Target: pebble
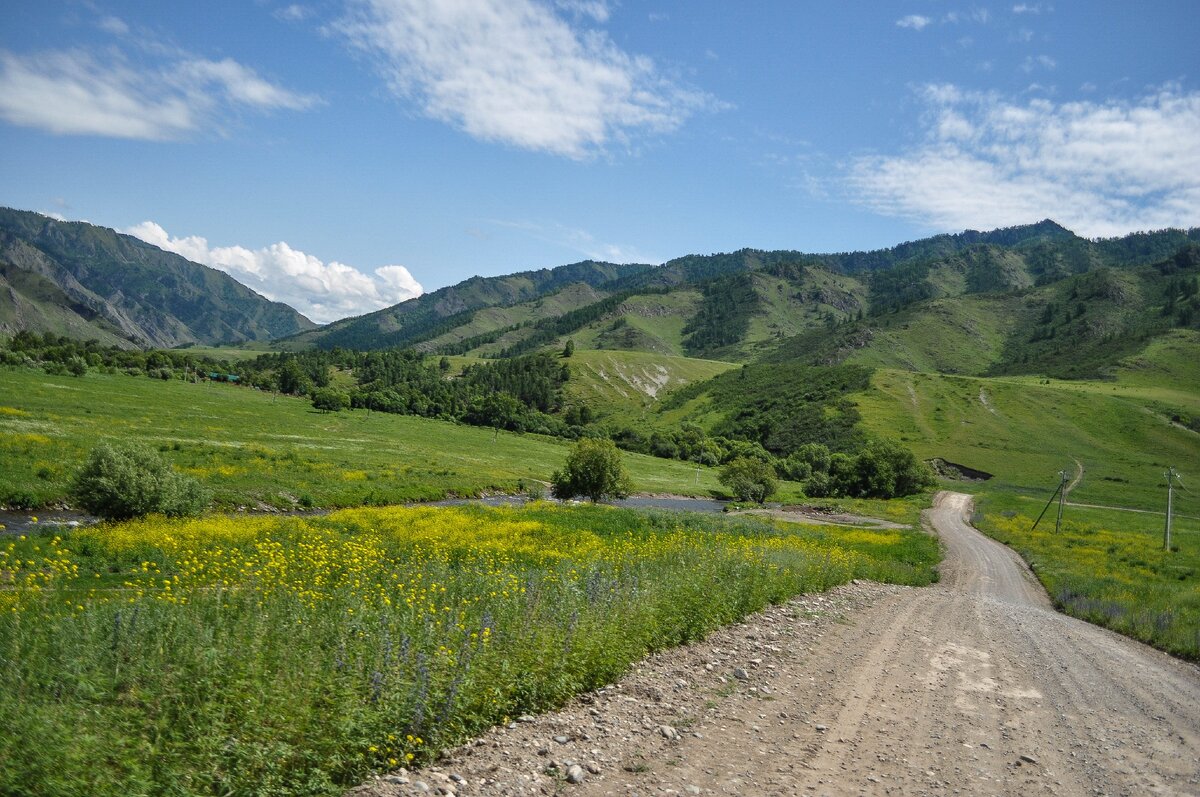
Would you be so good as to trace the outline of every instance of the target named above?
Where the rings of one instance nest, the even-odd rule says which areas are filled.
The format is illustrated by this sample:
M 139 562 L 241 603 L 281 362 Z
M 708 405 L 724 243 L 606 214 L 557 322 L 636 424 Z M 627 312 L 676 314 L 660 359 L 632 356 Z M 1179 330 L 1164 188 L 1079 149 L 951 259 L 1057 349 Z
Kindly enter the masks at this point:
M 1022 754 L 1018 757 L 1020 761 L 1036 765 L 1039 762 L 1035 758 L 1027 754 Z
M 564 735 L 558 735 L 553 737 L 553 740 L 557 743 L 561 744 L 565 744 L 569 742 L 570 738 Z
M 685 791 L 689 794 L 697 795 L 701 793 L 701 789 L 697 786 L 693 784 L 688 784 L 690 785 L 685 786 Z
M 822 733 L 826 732 L 828 729 L 826 725 L 822 724 L 815 725 L 815 730 Z
M 738 667 L 733 670 L 733 677 L 739 680 L 744 681 L 749 681 L 749 676 L 747 672 L 744 668 Z
M 567 769 L 566 780 L 567 778 L 568 783 L 577 784 L 582 783 L 585 777 L 583 768 L 578 765 L 573 765 Z

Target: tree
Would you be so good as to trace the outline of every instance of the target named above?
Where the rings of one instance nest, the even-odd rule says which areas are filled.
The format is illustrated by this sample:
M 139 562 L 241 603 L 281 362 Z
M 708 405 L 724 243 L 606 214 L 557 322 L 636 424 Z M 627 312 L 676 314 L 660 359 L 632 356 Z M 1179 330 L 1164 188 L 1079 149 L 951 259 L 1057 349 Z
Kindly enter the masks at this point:
M 177 472 L 157 453 L 140 445 L 122 444 L 115 445 L 103 442 L 95 447 L 73 482 L 71 493 L 76 503 L 86 511 L 106 519 L 122 520 L 155 513 L 171 516 L 198 515 L 206 509 L 211 500 L 211 494 L 193 478 Z
M 562 352 L 562 357 L 566 358 L 570 358 L 574 354 L 575 348 L 575 344 L 573 339 L 568 339 L 566 343 Z
M 718 477 L 719 482 L 730 490 L 738 501 L 746 501 L 753 500 L 762 505 L 777 490 L 778 482 L 774 468 L 763 460 L 753 457 L 737 457 L 725 465 L 721 470 Z
M 324 412 L 336 412 L 350 407 L 350 398 L 347 393 L 333 388 L 319 388 L 313 392 L 312 401 L 313 407 Z
M 583 438 L 576 443 L 569 454 L 563 469 L 554 473 L 551 480 L 553 496 L 560 499 L 567 499 L 583 495 L 595 502 L 608 498 L 624 498 L 632 491 L 632 483 L 625 469 L 620 453 L 612 441 L 607 439 Z

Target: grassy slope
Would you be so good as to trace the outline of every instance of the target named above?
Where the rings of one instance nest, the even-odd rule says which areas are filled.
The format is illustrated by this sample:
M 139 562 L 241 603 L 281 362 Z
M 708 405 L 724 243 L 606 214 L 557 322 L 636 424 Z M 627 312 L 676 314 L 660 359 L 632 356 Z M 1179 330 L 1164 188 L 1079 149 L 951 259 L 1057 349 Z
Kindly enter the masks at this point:
M 432 352 L 445 345 L 452 344 L 473 336 L 533 320 L 558 316 L 600 300 L 607 295 L 586 284 L 581 283 L 569 286 L 556 293 L 533 301 L 507 306 L 488 307 L 477 311 L 471 321 L 443 334 L 415 346 L 419 351 Z
M 897 437 L 922 457 L 939 457 L 995 474 L 996 480 L 985 489 L 1005 488 L 1040 495 L 1053 488 L 1058 469 L 1074 470 L 1076 459 L 1084 465 L 1086 475 L 1071 496 L 1076 501 L 1150 508 L 1157 503 L 1157 485 L 1165 465 L 1195 461 L 1200 455 L 1200 436 L 1174 426 L 1150 411 L 1138 397 L 1124 393 L 1118 384 L 1085 391 L 1070 383 L 961 377 L 882 370 L 873 377 L 871 389 L 857 398 L 867 427 L 882 435 Z
M 520 480 L 546 480 L 565 460 L 567 443 L 531 435 L 500 433 L 438 421 L 359 411 L 334 414 L 316 413 L 306 401 L 220 384 L 192 384 L 89 373 L 85 378 L 57 377 L 26 369 L 5 369 L 0 372 L 0 484 L 9 497 L 40 506 L 62 501 L 72 474 L 92 446 L 101 439 L 134 439 L 164 449 L 169 460 L 208 483 L 224 507 L 253 506 L 259 503 L 287 508 L 303 498 L 318 506 L 342 506 L 438 498 L 448 493 L 473 494 L 488 490 L 514 491 Z M 714 469 L 626 453 L 626 463 L 638 491 L 705 495 L 718 488 Z
M 761 301 L 758 311 L 753 317 L 741 350 L 752 355 L 768 344 L 823 324 L 828 313 L 839 319 L 846 316 L 856 303 L 865 307 L 867 289 L 858 279 L 811 267 L 806 270 L 800 287 L 794 282 L 766 274 L 756 274 L 754 278 L 756 291 Z
M 626 418 L 642 415 L 642 409 L 672 390 L 694 381 L 705 380 L 736 366 L 723 362 L 622 351 L 577 351 L 571 359 L 572 379 L 566 384 L 569 399 L 585 404 L 601 416 Z
M 667 354 L 683 357 L 682 330 L 689 318 L 695 313 L 701 298 L 699 292 L 691 290 L 680 290 L 664 295 L 632 296 L 621 304 L 619 317 L 602 319 L 569 336 L 582 348 L 619 350 L 629 348 L 631 344 L 641 350 L 658 354 Z M 630 330 L 613 329 L 621 320 Z
M 846 361 L 871 366 L 929 372 L 980 374 L 1001 358 L 1006 338 L 1021 320 L 1020 301 L 1014 297 L 964 296 L 959 298 L 935 300 L 922 307 L 920 312 L 904 311 L 872 319 L 871 325 L 876 330 L 869 345 L 851 354 Z

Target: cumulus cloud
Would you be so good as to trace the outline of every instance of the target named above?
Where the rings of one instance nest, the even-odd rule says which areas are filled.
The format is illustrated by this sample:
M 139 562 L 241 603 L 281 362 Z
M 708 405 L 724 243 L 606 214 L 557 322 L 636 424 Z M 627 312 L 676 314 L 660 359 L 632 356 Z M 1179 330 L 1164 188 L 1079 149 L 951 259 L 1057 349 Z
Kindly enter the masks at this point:
M 865 156 L 854 160 L 848 172 L 848 186 L 858 202 L 885 214 L 909 218 L 936 229 L 989 228 L 1025 223 L 1051 217 L 1085 237 L 1114 236 L 1137 230 L 1200 225 L 1200 116 L 1200 94 L 1172 85 L 1137 100 L 1079 101 L 1056 104 L 1043 98 L 1018 104 L 991 94 L 966 92 L 949 85 L 926 86 L 921 93 L 929 109 L 925 144 L 902 154 Z
M 907 28 L 919 31 L 932 23 L 932 19 L 925 16 L 913 14 L 904 17 L 896 21 L 896 25 L 903 28 Z
M 257 250 L 240 246 L 213 247 L 201 236 L 172 237 L 164 228 L 152 221 L 146 221 L 122 231 L 158 247 L 225 272 L 269 299 L 286 303 L 314 321 L 325 323 L 387 307 L 422 294 L 423 288 L 402 265 L 387 265 L 377 268 L 371 276 L 338 261 L 325 262 L 282 241 Z
M 670 133 L 698 111 L 722 107 L 710 95 L 684 86 L 664 73 L 650 58 L 624 52 L 603 31 L 574 29 L 550 4 L 536 0 L 462 0 L 452 3 L 431 3 L 424 0 L 353 0 L 351 13 L 335 26 L 353 45 L 372 56 L 394 93 L 417 103 L 426 116 L 452 125 L 476 138 L 579 159 L 601 151 L 613 142 L 628 143 L 635 135 Z M 566 0 L 560 4 L 596 21 L 608 18 L 606 3 Z
M 260 77 L 254 70 L 231 59 L 217 61 L 185 57 L 152 66 L 132 64 L 120 51 L 108 50 L 101 57 L 83 49 L 20 55 L 0 50 L 0 118 L 10 123 L 65 135 L 96 135 L 128 139 L 163 140 L 179 138 L 219 118 L 222 111 L 236 105 L 266 111 L 278 109 L 300 110 L 315 104 L 316 98 L 291 92 Z

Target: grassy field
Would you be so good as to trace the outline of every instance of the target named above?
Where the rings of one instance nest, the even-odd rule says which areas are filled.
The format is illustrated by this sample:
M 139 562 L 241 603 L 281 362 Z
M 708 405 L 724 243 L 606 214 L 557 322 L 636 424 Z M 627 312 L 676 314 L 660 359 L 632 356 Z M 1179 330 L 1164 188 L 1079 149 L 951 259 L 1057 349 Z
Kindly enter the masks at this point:
M 442 749 L 507 718 L 556 705 L 576 692 L 604 685 L 651 650 L 685 642 L 799 592 L 824 589 L 855 577 L 926 585 L 933 577 L 938 543 L 920 531 L 845 531 L 709 516 L 537 504 L 522 510 L 478 508 L 365 508 L 306 518 L 218 516 L 176 523 L 158 519 L 8 540 L 0 550 L 0 660 L 6 661 L 4 690 L 0 690 L 0 793 L 51 795 L 335 795 L 377 771 L 430 760 Z
M 178 468 L 197 477 L 214 491 L 219 507 L 339 507 L 438 499 L 450 494 L 468 496 L 492 491 L 513 492 L 538 480 L 545 480 L 564 463 L 568 442 L 534 435 L 518 435 L 433 420 L 361 411 L 323 414 L 313 410 L 309 402 L 218 383 L 199 384 L 90 373 L 81 378 L 50 376 L 35 370 L 5 369 L 0 376 L 0 503 L 38 508 L 63 501 L 71 478 L 88 451 L 100 440 L 140 440 L 159 450 Z M 633 454 L 623 455 L 636 489 L 645 492 L 708 495 L 719 488 L 715 469 Z
M 566 384 L 568 400 L 585 404 L 600 417 L 612 417 L 619 420 L 633 420 L 641 417 L 646 409 L 672 390 L 695 381 L 706 380 L 737 366 L 725 362 L 624 351 L 577 351 L 570 360 L 572 378 Z
M 1030 529 L 1045 503 L 1009 493 L 989 493 L 977 500 L 976 523 L 983 531 L 1016 549 L 1030 564 L 1060 610 L 1150 644 L 1184 658 L 1200 662 L 1200 501 L 1181 495 L 1175 510 L 1186 516 L 1176 516 L 1172 534 L 1172 551 L 1163 550 L 1164 515 L 1068 506 L 1062 531 L 1056 535 L 1053 508 L 1034 531 Z
M 870 390 L 856 398 L 868 429 L 898 439 L 923 458 L 939 457 L 996 475 L 985 489 L 1005 489 L 1031 496 L 1048 495 L 1057 483 L 1057 472 L 1063 468 L 1074 475 L 1081 464 L 1084 478 L 1070 496 L 1078 502 L 1156 509 L 1161 501 L 1161 476 L 1166 467 L 1176 465 L 1182 468 L 1200 458 L 1200 435 L 1174 425 L 1152 403 L 1161 393 L 1148 394 L 1149 388 L 1111 383 L 1082 383 L 1032 379 L 991 379 L 881 370 L 875 373 Z

